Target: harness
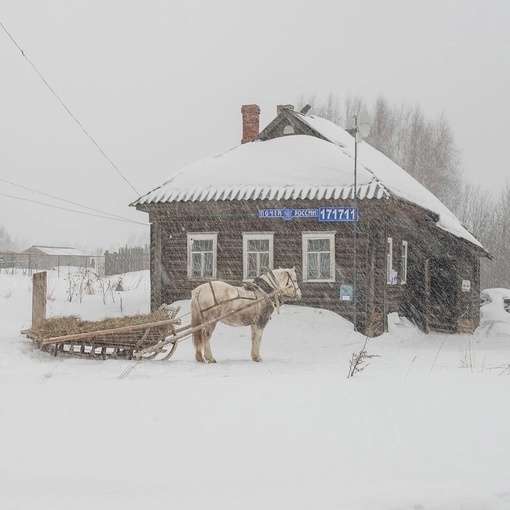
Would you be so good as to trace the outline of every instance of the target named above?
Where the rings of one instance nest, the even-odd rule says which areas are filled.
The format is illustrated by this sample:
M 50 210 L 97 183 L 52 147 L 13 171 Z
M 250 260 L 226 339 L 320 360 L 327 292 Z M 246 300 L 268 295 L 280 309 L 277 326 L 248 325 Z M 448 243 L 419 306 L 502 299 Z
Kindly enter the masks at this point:
M 268 294 L 276 290 L 282 289 L 289 287 L 289 283 L 290 281 L 296 292 L 296 286 L 289 273 L 286 272 L 288 279 L 285 286 L 281 287 L 275 276 L 271 269 L 267 268 L 263 268 L 265 269 L 264 275 L 271 281 L 269 282 L 267 281 L 260 276 L 256 277 L 253 282 L 256 285 L 264 292 Z M 283 297 L 280 293 L 271 298 L 279 313 L 279 308 L 283 303 Z
M 252 280 L 254 284 L 258 286 L 261 290 L 268 294 L 274 290 L 276 289 L 272 286 L 265 280 L 259 276 Z
M 221 301 L 218 301 L 211 281 L 209 281 L 209 286 L 214 300 L 214 304 L 204 309 L 201 309 L 202 312 L 205 312 L 222 304 L 238 300 L 256 301 L 257 297 L 256 292 L 252 289 L 245 289 L 247 290 L 251 290 L 252 294 L 253 292 L 253 297 L 241 296 L 239 292 L 239 288 L 237 288 L 237 293 L 238 295 L 232 298 Z
M 259 287 L 265 294 L 269 294 L 273 291 L 278 289 L 276 288 L 259 276 L 254 279 L 253 283 Z M 276 294 L 270 298 L 279 313 L 279 308 L 282 303 L 283 305 L 283 301 L 280 295 Z
M 200 311 L 204 312 L 207 311 L 220 305 L 229 302 L 239 300 L 255 301 L 258 299 L 257 295 L 257 291 L 261 292 L 264 294 L 270 294 L 277 290 L 282 290 L 290 286 L 289 281 L 296 291 L 296 286 L 289 273 L 287 272 L 288 279 L 285 286 L 281 287 L 271 269 L 265 268 L 265 276 L 270 280 L 269 282 L 260 276 L 256 277 L 253 281 L 253 283 L 246 283 L 243 285 L 244 289 L 253 293 L 253 297 L 241 296 L 239 292 L 239 288 L 237 288 L 237 296 L 220 302 L 217 299 L 212 282 L 208 281 L 214 302 L 214 304 Z M 270 297 L 279 314 L 279 309 L 283 302 L 283 298 L 281 294 L 276 294 Z

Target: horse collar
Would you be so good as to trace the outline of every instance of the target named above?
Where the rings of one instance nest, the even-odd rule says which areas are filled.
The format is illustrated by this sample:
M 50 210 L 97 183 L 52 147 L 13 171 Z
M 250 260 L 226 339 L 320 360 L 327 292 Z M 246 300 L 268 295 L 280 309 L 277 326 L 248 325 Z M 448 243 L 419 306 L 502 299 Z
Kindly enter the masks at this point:
M 261 289 L 264 293 L 269 294 L 277 289 L 265 280 L 260 277 L 256 277 L 253 282 L 256 285 Z M 276 307 L 280 306 L 283 302 L 281 296 L 275 295 L 271 297 L 271 299 Z
M 253 282 L 262 290 L 267 294 L 270 293 L 275 290 L 269 283 L 260 277 L 256 277 Z

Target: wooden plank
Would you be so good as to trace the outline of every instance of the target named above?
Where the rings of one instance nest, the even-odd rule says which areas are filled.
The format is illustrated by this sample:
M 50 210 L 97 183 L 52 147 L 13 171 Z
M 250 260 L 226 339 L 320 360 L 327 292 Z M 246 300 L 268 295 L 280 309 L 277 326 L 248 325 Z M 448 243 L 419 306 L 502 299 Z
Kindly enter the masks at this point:
M 34 273 L 33 278 L 32 307 L 32 326 L 35 326 L 39 322 L 46 319 L 46 306 L 47 284 L 47 273 L 45 270 L 44 272 Z

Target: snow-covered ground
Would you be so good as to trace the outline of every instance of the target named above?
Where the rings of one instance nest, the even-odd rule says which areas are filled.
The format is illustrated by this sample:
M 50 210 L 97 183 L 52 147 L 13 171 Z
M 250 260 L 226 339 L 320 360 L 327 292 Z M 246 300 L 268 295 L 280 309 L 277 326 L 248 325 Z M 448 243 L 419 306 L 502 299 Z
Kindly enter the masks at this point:
M 504 299 L 510 299 L 510 290 L 496 289 L 485 291 L 491 300 L 482 307 L 483 321 L 475 335 L 425 335 L 405 320 L 392 315 L 389 334 L 367 341 L 367 354 L 374 354 L 365 370 L 348 379 L 349 359 L 364 346 L 365 338 L 353 332 L 351 324 L 331 312 L 287 304 L 273 317 L 264 334 L 261 363 L 251 362 L 249 329 L 218 326 L 211 343 L 218 364 L 196 364 L 191 340 L 182 341 L 170 362 L 141 361 L 123 378 L 134 362 L 117 360 L 98 361 L 53 357 L 34 348 L 20 332 L 31 325 L 31 279 L 28 275 L 0 273 L 0 509 L 192 509 L 199 508 L 258 509 L 477 510 L 510 508 L 510 407 L 510 314 L 504 310 Z M 49 272 L 48 315 L 77 314 L 87 319 L 149 311 L 149 284 L 147 272 L 123 275 L 124 291 L 107 297 L 105 305 L 99 293 L 83 296 L 83 301 L 67 302 L 68 275 Z M 189 312 L 189 302 L 183 300 L 181 316 Z

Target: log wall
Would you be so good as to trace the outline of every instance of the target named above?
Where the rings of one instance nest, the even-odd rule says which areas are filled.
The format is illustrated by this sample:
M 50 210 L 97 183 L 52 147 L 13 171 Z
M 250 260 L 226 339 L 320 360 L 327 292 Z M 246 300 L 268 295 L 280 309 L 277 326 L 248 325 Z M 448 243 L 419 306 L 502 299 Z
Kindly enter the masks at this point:
M 341 285 L 354 283 L 353 223 L 321 223 L 315 218 L 296 218 L 287 221 L 281 218 L 258 218 L 258 209 L 315 208 L 322 206 L 353 206 L 351 201 L 271 201 L 179 202 L 138 207 L 148 213 L 151 224 L 151 286 L 152 308 L 181 299 L 189 299 L 191 290 L 206 280 L 188 278 L 187 233 L 217 233 L 217 278 L 238 285 L 243 278 L 243 233 L 274 232 L 274 267 L 296 267 L 303 296 L 298 304 L 329 309 L 352 321 L 354 308 L 351 301 L 340 301 L 339 293 Z M 452 305 L 460 330 L 472 330 L 479 322 L 479 255 L 467 241 L 457 239 L 438 228 L 432 214 L 408 203 L 385 199 L 361 201 L 360 221 L 357 226 L 357 329 L 371 336 L 379 335 L 387 329 L 387 313 L 397 312 L 408 317 L 424 330 L 428 328 L 428 300 L 427 261 L 434 258 L 448 258 L 456 261 L 459 273 L 454 276 L 460 290 L 462 279 L 471 281 L 471 292 L 457 292 L 458 299 Z M 302 282 L 302 232 L 335 231 L 336 276 L 334 282 Z M 400 272 L 400 248 L 403 240 L 408 241 L 408 275 L 406 284 L 387 285 L 386 280 L 386 238 L 393 237 L 394 255 L 394 267 Z

